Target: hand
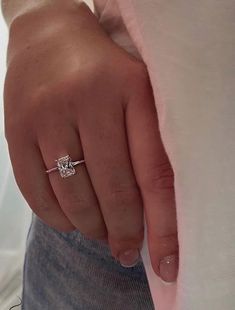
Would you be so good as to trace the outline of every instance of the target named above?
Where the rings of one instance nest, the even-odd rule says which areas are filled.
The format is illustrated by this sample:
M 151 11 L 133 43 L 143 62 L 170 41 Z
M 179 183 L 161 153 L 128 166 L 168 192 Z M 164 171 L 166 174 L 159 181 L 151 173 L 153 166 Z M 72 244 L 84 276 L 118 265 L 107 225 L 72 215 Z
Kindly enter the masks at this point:
M 98 239 L 107 238 L 113 256 L 120 260 L 123 265 L 130 266 L 136 258 L 123 252 L 132 249 L 134 257 L 142 245 L 144 229 L 143 222 L 143 206 L 146 216 L 151 260 L 154 271 L 166 281 L 174 281 L 177 274 L 177 260 L 161 260 L 168 255 L 177 254 L 178 248 L 174 198 L 173 173 L 161 141 L 158 129 L 157 114 L 145 65 L 116 45 L 106 34 L 99 25 L 95 17 L 84 3 L 63 11 L 43 7 L 17 18 L 11 25 L 8 52 L 8 68 L 5 83 L 4 97 L 5 113 L 5 133 L 17 184 L 32 210 L 48 225 L 58 230 L 67 232 L 76 229 L 90 238 Z M 85 159 L 85 165 L 76 166 L 77 174 L 63 180 L 57 171 L 48 175 L 44 171 L 55 166 L 55 159 L 68 154 L 75 160 Z

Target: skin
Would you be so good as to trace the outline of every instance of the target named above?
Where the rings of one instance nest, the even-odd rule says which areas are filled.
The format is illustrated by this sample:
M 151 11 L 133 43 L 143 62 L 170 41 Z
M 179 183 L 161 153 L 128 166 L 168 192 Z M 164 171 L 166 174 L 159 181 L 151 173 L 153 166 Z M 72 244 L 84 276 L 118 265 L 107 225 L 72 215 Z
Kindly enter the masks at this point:
M 7 71 L 4 90 L 5 132 L 14 173 L 19 188 L 32 210 L 48 225 L 59 231 L 68 232 L 78 229 L 89 238 L 108 240 L 113 257 L 120 259 L 120 253 L 130 249 L 141 249 L 144 235 L 143 215 L 145 214 L 147 225 L 147 234 L 152 266 L 156 274 L 166 281 L 175 281 L 177 274 L 161 274 L 159 265 L 163 258 L 172 254 L 178 255 L 177 231 L 174 192 L 174 177 L 172 169 L 162 144 L 158 127 L 157 113 L 146 66 L 114 43 L 103 30 L 90 10 L 84 3 L 71 2 L 71 4 L 50 6 L 44 5 L 30 10 L 14 19 L 9 28 L 9 41 L 7 59 Z M 75 160 L 85 159 L 86 164 L 77 166 L 75 175 L 62 180 L 58 172 L 47 175 L 45 170 L 55 166 L 55 159 L 68 154 Z

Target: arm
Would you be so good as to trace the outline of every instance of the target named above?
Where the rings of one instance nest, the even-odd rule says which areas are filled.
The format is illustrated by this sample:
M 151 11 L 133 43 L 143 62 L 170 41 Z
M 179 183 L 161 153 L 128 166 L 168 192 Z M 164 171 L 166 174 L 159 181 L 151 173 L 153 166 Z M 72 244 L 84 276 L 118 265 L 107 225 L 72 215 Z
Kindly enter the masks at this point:
M 77 0 L 71 0 L 67 1 L 63 0 L 1 0 L 1 6 L 3 15 L 6 22 L 9 28 L 15 18 L 32 10 L 38 9 L 39 8 L 43 6 L 46 6 L 57 5 L 57 7 L 66 6 L 70 5 L 74 3 L 78 3 L 81 1 Z

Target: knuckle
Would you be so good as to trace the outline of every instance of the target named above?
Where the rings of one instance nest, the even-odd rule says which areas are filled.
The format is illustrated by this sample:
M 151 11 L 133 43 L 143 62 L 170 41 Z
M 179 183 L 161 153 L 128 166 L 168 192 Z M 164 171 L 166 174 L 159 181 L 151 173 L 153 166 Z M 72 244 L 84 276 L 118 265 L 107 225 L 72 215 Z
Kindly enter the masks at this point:
M 91 209 L 88 202 L 85 200 L 81 198 L 71 199 L 63 199 L 65 200 L 61 201 L 61 204 L 66 211 L 66 213 L 70 214 L 72 216 L 86 217 L 90 215 Z
M 159 247 L 164 248 L 173 247 L 171 246 L 176 247 L 178 247 L 178 238 L 177 233 L 172 233 L 172 234 L 161 236 L 158 238 L 158 243 Z
M 150 102 L 149 98 L 153 100 L 152 88 L 151 85 L 148 71 L 146 66 L 144 62 L 136 61 L 127 74 L 127 76 L 125 80 L 125 84 L 129 86 L 127 92 L 127 100 L 131 97 L 134 101 L 146 103 L 147 102 L 145 101 Z M 139 100 L 139 98 L 145 98 L 145 100 Z
M 109 232 L 110 237 L 114 240 L 116 244 L 124 245 L 125 244 L 129 244 L 131 245 L 138 244 L 143 240 L 144 234 L 144 227 L 139 223 L 132 223 L 128 228 L 128 222 L 126 221 L 120 221 L 122 222 L 116 221 L 118 222 L 113 223 L 112 227 Z M 122 224 L 126 223 L 125 224 L 125 225 Z
M 39 87 L 35 90 L 29 99 L 31 103 L 31 109 L 35 112 L 35 116 L 49 114 L 58 115 L 62 113 L 64 114 L 70 109 L 75 108 L 80 100 L 78 100 L 78 94 L 83 92 L 82 83 L 80 82 L 81 78 L 74 75 L 76 74 L 72 74 L 63 80 L 58 82 L 51 83 L 50 85 L 43 85 Z
M 27 99 L 30 103 L 30 107 L 37 107 L 41 108 L 41 105 L 46 103 L 51 96 L 50 91 L 51 93 L 49 86 L 43 85 L 31 92 Z
M 80 198 L 74 198 L 74 200 L 69 199 L 69 200 L 60 201 L 61 205 L 62 205 L 63 209 L 68 216 L 69 218 L 73 218 L 75 224 L 76 223 L 77 228 L 80 232 L 82 234 L 88 238 L 93 239 L 101 239 L 106 237 L 106 233 L 104 225 L 102 225 L 97 214 L 97 217 L 96 214 L 92 211 L 94 211 L 94 205 L 92 205 L 86 200 L 79 197 Z
M 55 117 L 55 113 L 59 113 L 60 111 L 60 107 L 59 105 L 52 90 L 47 87 L 42 87 L 34 91 L 29 98 L 30 106 L 27 111 L 31 119 L 34 119 L 34 123 L 37 119 L 41 124 L 45 117 L 45 121 L 46 120 L 53 114 Z M 55 103 L 56 105 L 56 110 L 55 107 Z
M 139 190 L 137 184 L 126 184 L 122 183 L 118 184 L 115 182 L 110 182 L 110 186 L 106 196 L 106 201 L 108 204 L 122 206 L 134 204 L 136 204 L 139 199 L 140 199 L 140 195 Z M 120 208 L 114 209 L 113 207 L 114 213 L 116 209 L 119 213 L 120 212 Z
M 172 190 L 174 187 L 174 174 L 172 169 L 169 163 L 168 162 L 157 166 L 156 168 L 152 169 L 148 176 L 147 176 L 143 182 L 143 186 L 144 190 L 151 192 L 155 192 L 161 190 Z
M 27 99 L 30 103 L 30 107 L 34 108 L 34 107 L 39 109 L 40 111 L 43 110 L 43 106 L 53 102 L 52 101 L 57 93 L 57 88 L 59 91 L 59 87 L 57 87 L 54 85 L 44 85 L 46 84 L 39 86 L 31 92 Z
M 123 228 L 117 231 L 113 230 L 110 232 L 109 237 L 110 240 L 113 245 L 114 243 L 116 248 L 121 248 L 125 247 L 128 248 L 137 247 L 141 244 L 142 244 L 144 237 L 144 227 L 142 224 L 141 226 L 136 228 L 136 230 L 133 230 L 130 232 L 123 230 Z
M 17 142 L 18 138 L 23 138 L 31 136 L 34 131 L 37 121 L 42 121 L 42 112 L 46 110 L 48 114 L 49 109 L 45 109 L 46 101 L 45 99 L 46 95 L 43 95 L 44 91 L 40 90 L 32 91 L 25 99 L 21 106 L 22 106 L 20 113 L 15 112 L 11 106 L 11 108 L 7 107 L 6 109 L 4 127 L 5 137 L 7 141 L 13 140 Z
M 111 194 L 118 195 L 123 194 L 125 195 L 131 193 L 135 193 L 139 190 L 138 189 L 137 183 L 133 182 L 134 183 L 128 182 L 122 182 L 116 181 L 119 179 L 117 178 L 112 179 L 114 180 L 110 180 L 109 185 L 109 190 Z

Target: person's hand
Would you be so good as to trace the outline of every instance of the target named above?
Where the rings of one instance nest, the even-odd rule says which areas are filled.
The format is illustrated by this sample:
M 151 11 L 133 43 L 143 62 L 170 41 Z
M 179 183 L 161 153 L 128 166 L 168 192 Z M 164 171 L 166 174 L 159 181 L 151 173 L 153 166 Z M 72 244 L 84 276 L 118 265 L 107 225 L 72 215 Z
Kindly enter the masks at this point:
M 147 71 L 144 64 L 115 44 L 102 29 L 94 16 L 85 4 L 71 6 L 63 10 L 54 6 L 41 8 L 18 17 L 11 25 L 8 50 L 8 68 L 5 83 L 4 95 L 5 117 L 5 132 L 16 181 L 23 195 L 32 209 L 45 223 L 59 231 L 67 232 L 77 229 L 88 237 L 95 239 L 107 238 L 113 256 L 118 259 L 123 265 L 130 266 L 135 262 L 138 251 L 142 246 L 144 230 L 143 219 L 143 205 L 145 211 L 151 260 L 154 271 L 166 281 L 172 281 L 176 279 L 178 247 L 174 197 L 174 181 L 172 169 L 164 150 L 158 129 L 157 115 Z M 55 166 L 55 160 L 69 154 L 74 161 L 85 158 L 85 163 L 76 167 L 77 173 L 70 177 L 63 179 L 57 171 L 46 175 L 45 170 Z

